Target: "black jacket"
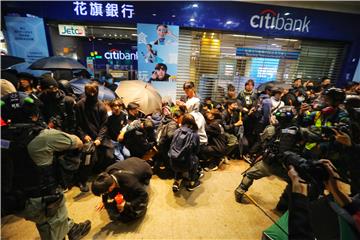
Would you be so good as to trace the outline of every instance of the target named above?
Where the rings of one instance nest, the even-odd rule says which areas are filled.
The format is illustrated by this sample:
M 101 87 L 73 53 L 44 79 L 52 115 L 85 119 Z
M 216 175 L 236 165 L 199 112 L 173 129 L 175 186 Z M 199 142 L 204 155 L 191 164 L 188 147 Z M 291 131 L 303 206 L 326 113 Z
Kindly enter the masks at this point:
M 142 157 L 149 150 L 155 145 L 155 144 L 156 143 L 151 141 L 155 139 L 149 139 L 152 138 L 145 130 L 145 129 L 139 126 L 140 127 L 129 127 L 124 136 L 124 142 L 125 146 L 130 150 L 131 156 L 138 157 Z
M 221 119 L 217 119 L 206 125 L 206 131 L 208 138 L 208 146 L 212 148 L 214 156 L 211 157 L 221 157 L 225 155 L 226 147 L 226 138 L 224 134 L 224 130 L 222 126 L 221 125 Z
M 47 123 L 52 122 L 59 128 L 63 131 L 70 133 L 75 133 L 75 122 L 76 124 L 74 107 L 75 105 L 75 99 L 72 97 L 64 95 L 66 94 L 62 90 L 58 90 L 54 95 L 50 95 L 43 92 L 39 94 L 39 98 L 42 103 L 41 108 L 41 112 L 45 122 Z
M 239 118 L 239 111 L 234 111 L 231 113 L 226 109 L 225 109 L 222 114 L 223 121 L 222 124 L 224 126 L 224 130 L 229 133 L 232 134 L 236 135 L 238 129 L 239 128 L 233 125 L 237 122 L 238 122 Z
M 111 115 L 108 119 L 107 125 L 108 129 L 108 133 L 110 138 L 115 141 L 117 141 L 118 136 L 123 127 L 127 124 L 127 117 L 125 113 L 121 112 L 120 115 Z
M 131 157 L 123 161 L 116 162 L 116 163 L 109 166 L 106 170 L 106 172 L 112 175 L 116 178 L 119 185 L 119 188 L 108 194 L 103 195 L 103 201 L 107 200 L 107 197 L 114 198 L 118 191 L 123 195 L 126 202 L 125 208 L 127 212 L 130 208 L 132 212 L 140 208 L 144 209 L 144 204 L 146 207 L 148 200 L 148 194 L 144 185 L 148 185 L 151 177 L 153 173 L 151 169 L 150 165 L 143 160 L 135 157 Z
M 89 104 L 86 102 L 86 98 L 82 98 L 75 106 L 76 113 L 77 131 L 82 140 L 87 134 L 94 140 L 98 139 L 101 141 L 101 145 L 109 147 L 113 147 L 107 134 L 107 122 L 108 120 L 107 111 L 104 104 L 98 100 L 95 104 Z

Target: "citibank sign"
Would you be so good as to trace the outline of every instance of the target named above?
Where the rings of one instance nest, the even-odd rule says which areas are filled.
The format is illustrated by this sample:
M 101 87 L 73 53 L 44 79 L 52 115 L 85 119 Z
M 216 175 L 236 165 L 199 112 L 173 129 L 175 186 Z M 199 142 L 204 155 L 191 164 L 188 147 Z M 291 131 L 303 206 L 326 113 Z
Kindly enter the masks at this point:
M 109 60 L 111 59 L 116 60 L 138 60 L 138 53 L 132 53 L 122 52 L 121 50 L 115 49 L 110 49 L 109 51 L 104 53 L 104 57 Z
M 250 24 L 252 28 L 260 28 L 271 29 L 287 31 L 309 32 L 310 19 L 306 16 L 302 19 L 297 19 L 283 15 L 274 11 L 270 9 L 265 9 L 258 14 L 254 15 L 250 18 Z

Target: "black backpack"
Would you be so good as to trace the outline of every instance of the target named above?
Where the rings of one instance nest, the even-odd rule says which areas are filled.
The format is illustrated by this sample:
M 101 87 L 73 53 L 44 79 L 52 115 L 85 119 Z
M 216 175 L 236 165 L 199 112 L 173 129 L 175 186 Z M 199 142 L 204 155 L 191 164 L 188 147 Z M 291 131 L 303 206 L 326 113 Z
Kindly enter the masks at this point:
M 194 135 L 195 133 L 190 129 L 186 127 L 182 127 L 179 129 L 177 129 L 171 143 L 169 152 L 168 153 L 170 160 L 177 162 L 182 162 L 186 161 L 188 157 L 192 154 L 192 143 L 194 139 Z
M 2 189 L 1 193 L 2 201 L 2 210 L 6 213 L 12 213 L 18 211 L 23 210 L 27 197 L 23 189 L 27 185 L 33 183 L 31 182 L 37 178 L 30 173 L 36 173 L 36 166 L 28 154 L 27 145 L 43 130 L 45 126 L 30 123 L 28 124 L 15 124 L 1 128 L 2 132 L 2 142 L 1 146 L 2 156 Z

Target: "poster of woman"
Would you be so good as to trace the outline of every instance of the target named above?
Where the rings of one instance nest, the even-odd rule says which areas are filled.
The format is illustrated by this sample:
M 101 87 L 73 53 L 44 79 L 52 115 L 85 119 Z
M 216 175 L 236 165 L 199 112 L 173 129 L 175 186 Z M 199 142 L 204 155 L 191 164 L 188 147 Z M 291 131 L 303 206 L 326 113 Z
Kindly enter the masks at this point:
M 177 63 L 178 59 L 179 30 L 179 26 L 160 24 L 137 24 L 138 43 L 137 44 L 139 54 L 138 65 L 138 79 L 149 83 L 153 85 L 163 97 L 169 97 L 175 100 L 176 96 Z
M 178 52 L 178 44 L 179 28 L 178 26 L 161 24 L 137 24 L 138 40 L 138 51 L 141 55 L 138 60 L 138 71 L 139 79 L 147 82 L 158 81 L 176 81 Z

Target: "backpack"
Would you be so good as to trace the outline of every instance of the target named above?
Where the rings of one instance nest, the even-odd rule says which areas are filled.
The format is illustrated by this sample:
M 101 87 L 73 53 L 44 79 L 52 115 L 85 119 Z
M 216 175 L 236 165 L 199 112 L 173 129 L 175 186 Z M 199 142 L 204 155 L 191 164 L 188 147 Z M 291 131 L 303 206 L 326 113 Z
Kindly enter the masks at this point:
M 45 127 L 30 123 L 28 124 L 14 124 L 6 127 L 2 127 L 2 142 L 1 146 L 2 156 L 2 209 L 6 213 L 12 213 L 23 210 L 25 206 L 25 202 L 27 198 L 26 194 L 23 190 L 24 186 L 32 182 L 36 176 L 32 176 L 32 173 L 36 173 L 36 166 L 28 154 L 27 146 Z
M 170 122 L 164 124 L 162 123 L 159 127 L 156 133 L 156 141 L 159 146 L 171 141 L 171 135 L 173 135 L 175 130 L 172 125 L 174 123 L 170 121 Z
M 172 140 L 168 154 L 168 155 L 170 159 L 171 160 L 175 162 L 185 162 L 187 159 L 192 153 L 192 143 L 194 138 L 194 134 L 195 134 L 192 130 L 186 127 L 182 127 L 182 128 L 176 130 L 175 134 Z

